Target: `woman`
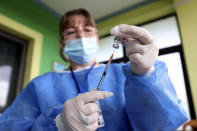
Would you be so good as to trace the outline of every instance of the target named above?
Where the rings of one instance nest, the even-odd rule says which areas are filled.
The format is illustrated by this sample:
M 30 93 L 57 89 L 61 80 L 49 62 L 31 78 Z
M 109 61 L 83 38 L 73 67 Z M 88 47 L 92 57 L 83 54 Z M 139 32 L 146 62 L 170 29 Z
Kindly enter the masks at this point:
M 69 131 L 73 130 L 92 131 L 90 130 L 110 131 L 128 130 L 141 131 L 174 130 L 187 120 L 187 116 L 181 105 L 181 101 L 177 97 L 172 84 L 168 76 L 165 64 L 155 60 L 158 54 L 157 42 L 155 41 L 146 30 L 135 26 L 123 25 L 119 25 L 112 29 L 111 33 L 123 37 L 123 44 L 126 48 L 127 55 L 131 63 L 125 64 L 111 64 L 100 91 L 93 90 L 96 87 L 104 70 L 105 65 L 99 65 L 95 60 L 95 53 L 98 48 L 98 36 L 96 27 L 94 21 L 87 11 L 83 9 L 77 9 L 68 12 L 62 17 L 60 25 L 61 50 L 64 57 L 69 60 L 70 64 L 69 70 L 57 73 L 51 72 L 38 77 L 31 81 L 10 107 L 4 112 L 0 119 L 0 129 L 5 130 L 58 130 L 56 129 Z M 105 125 L 100 124 L 99 106 L 97 101 L 99 101 L 105 123 Z

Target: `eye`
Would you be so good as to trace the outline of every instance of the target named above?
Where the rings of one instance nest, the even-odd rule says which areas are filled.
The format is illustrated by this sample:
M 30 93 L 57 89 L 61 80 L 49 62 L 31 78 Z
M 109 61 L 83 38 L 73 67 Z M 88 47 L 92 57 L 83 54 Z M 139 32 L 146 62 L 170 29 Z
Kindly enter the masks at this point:
M 85 32 L 93 32 L 93 30 L 89 29 L 84 29 Z
M 66 35 L 71 35 L 77 33 L 74 31 L 70 31 L 66 32 Z
M 72 29 L 68 29 L 64 31 L 64 35 L 67 36 L 73 35 L 76 34 L 76 30 Z
M 84 28 L 84 32 L 92 33 L 95 32 L 95 28 L 94 28 L 90 26 L 87 26 Z

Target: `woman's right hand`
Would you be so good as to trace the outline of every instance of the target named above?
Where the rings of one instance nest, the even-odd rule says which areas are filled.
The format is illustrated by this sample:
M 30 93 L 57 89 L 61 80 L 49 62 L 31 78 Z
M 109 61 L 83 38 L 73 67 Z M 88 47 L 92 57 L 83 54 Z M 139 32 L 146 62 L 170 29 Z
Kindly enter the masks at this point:
M 70 99 L 64 103 L 64 107 L 62 112 L 59 117 L 60 120 L 64 129 L 67 131 L 80 131 L 93 131 L 97 129 L 98 127 L 98 120 L 99 116 L 98 111 L 99 113 L 99 107 L 96 101 L 112 96 L 113 94 L 109 92 L 103 91 L 97 91 L 93 90 L 93 91 L 81 94 L 75 97 Z

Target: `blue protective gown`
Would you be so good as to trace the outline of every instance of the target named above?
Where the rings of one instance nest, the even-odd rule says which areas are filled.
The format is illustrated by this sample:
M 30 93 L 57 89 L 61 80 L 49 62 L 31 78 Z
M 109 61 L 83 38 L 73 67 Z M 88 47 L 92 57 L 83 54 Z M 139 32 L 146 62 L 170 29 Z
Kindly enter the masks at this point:
M 96 130 L 101 131 L 142 131 L 170 131 L 175 129 L 185 122 L 188 118 L 186 113 L 183 109 L 180 101 L 177 97 L 172 84 L 169 78 L 167 69 L 164 63 L 156 61 L 155 64 L 155 71 L 149 76 L 139 76 L 131 74 L 130 69 L 130 64 L 112 64 L 110 67 L 102 85 L 101 90 L 112 92 L 113 96 L 100 101 L 102 111 L 104 118 L 105 126 Z M 58 114 L 62 111 L 64 102 L 71 98 L 79 94 L 78 93 L 75 83 L 70 72 L 63 72 L 59 73 L 51 72 L 38 77 L 31 81 L 14 102 L 3 114 L 0 118 L 0 131 L 6 131 L 10 130 L 17 131 L 25 131 L 29 130 L 38 131 L 50 131 L 57 130 L 57 128 L 54 120 Z M 84 88 L 86 91 L 90 91 L 97 86 L 105 67 L 102 65 L 94 68 L 89 75 Z M 84 81 L 84 76 L 88 69 L 78 71 L 74 72 L 80 86 Z

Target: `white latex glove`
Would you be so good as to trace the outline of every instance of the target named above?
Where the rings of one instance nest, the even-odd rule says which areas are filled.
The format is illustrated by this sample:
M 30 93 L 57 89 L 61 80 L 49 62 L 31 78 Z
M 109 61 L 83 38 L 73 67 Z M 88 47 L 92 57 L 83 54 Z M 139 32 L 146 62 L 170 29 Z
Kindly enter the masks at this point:
M 131 72 L 135 74 L 142 75 L 146 75 L 152 73 L 152 72 L 154 69 L 154 62 L 156 58 L 158 55 L 158 48 L 156 40 L 154 39 L 146 29 L 135 26 L 128 25 L 124 24 L 122 24 L 113 28 L 112 27 L 111 34 L 124 37 L 123 38 L 123 42 L 122 43 L 126 48 L 126 54 L 129 59 L 131 63 Z
M 97 129 L 98 127 L 98 123 L 99 113 L 98 115 L 99 108 L 98 103 L 97 105 L 96 101 L 112 96 L 113 94 L 109 92 L 103 91 L 97 91 L 93 90 L 93 91 L 81 94 L 75 97 L 70 99 L 64 103 L 64 108 L 62 112 L 58 117 L 56 121 L 56 122 L 58 129 L 68 131 L 93 131 Z M 59 122 L 57 125 L 57 121 L 61 121 L 61 125 Z M 59 127 L 62 126 L 64 127 Z

